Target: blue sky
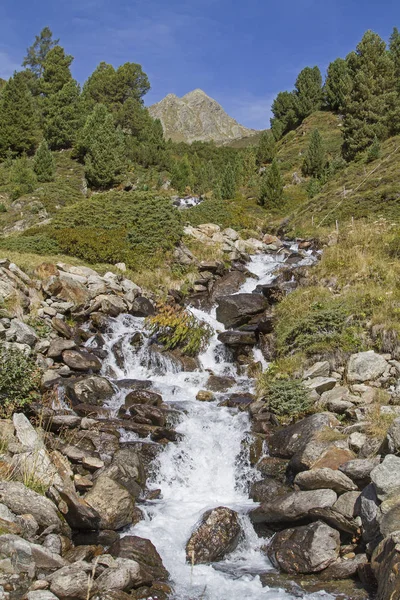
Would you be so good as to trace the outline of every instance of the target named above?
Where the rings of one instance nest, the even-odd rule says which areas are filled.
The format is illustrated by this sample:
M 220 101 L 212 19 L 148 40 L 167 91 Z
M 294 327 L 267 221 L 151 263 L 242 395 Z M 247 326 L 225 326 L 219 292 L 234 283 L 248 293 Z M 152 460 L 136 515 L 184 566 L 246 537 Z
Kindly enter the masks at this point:
M 72 68 L 74 76 L 82 83 L 102 60 L 117 66 L 127 61 L 140 63 L 149 77 L 152 88 L 145 100 L 147 105 L 158 101 L 170 92 L 181 96 L 195 88 L 200 88 L 221 103 L 227 112 L 248 127 L 265 128 L 269 125 L 270 105 L 277 92 L 292 88 L 298 72 L 304 67 L 317 65 L 324 71 L 331 60 L 345 55 L 355 47 L 365 30 L 372 29 L 387 40 L 394 26 L 400 27 L 400 3 L 395 0 L 274 0 L 119 0 L 0 0 L 0 77 L 8 78 L 21 63 L 26 48 L 45 25 L 49 25 L 67 51 L 75 57 Z

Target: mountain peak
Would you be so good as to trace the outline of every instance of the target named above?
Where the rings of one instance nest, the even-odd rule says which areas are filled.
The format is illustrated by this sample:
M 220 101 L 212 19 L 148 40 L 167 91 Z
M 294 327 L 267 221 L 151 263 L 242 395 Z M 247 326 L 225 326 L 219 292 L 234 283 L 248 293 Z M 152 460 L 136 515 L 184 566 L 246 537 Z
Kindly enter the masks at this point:
M 178 142 L 184 141 L 190 143 L 194 141 L 213 141 L 221 143 L 255 134 L 255 130 L 249 129 L 241 125 L 234 119 L 228 115 L 217 101 L 210 97 L 202 90 L 198 88 L 189 92 L 181 98 L 169 93 L 163 100 L 149 107 L 150 114 L 161 121 L 166 137 Z

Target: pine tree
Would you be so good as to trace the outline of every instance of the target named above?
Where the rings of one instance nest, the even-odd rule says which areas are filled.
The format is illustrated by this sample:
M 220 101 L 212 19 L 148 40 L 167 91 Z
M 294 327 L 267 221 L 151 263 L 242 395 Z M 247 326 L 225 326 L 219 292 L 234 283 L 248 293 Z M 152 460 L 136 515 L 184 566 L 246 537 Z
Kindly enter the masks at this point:
M 353 82 L 352 89 L 346 100 L 344 108 L 344 124 L 343 128 L 344 140 L 342 151 L 345 160 L 352 160 L 372 144 L 375 136 L 380 140 L 387 138 L 394 128 L 394 115 L 396 107 L 397 97 L 394 62 L 386 49 L 386 44 L 378 35 L 371 31 L 367 31 L 357 48 L 347 59 L 352 76 Z
M 36 176 L 25 153 L 21 157 L 14 161 L 10 176 L 11 190 L 11 199 L 14 200 L 26 194 L 33 192 L 36 188 L 37 182 Z
M 36 175 L 39 182 L 49 182 L 54 181 L 56 169 L 55 162 L 54 158 L 49 148 L 47 141 L 43 140 L 38 149 L 34 157 L 33 164 L 33 169 Z
M 83 124 L 84 118 L 80 96 L 79 86 L 72 76 L 70 70 L 73 57 L 65 54 L 64 49 L 58 45 L 49 51 L 43 64 L 43 76 L 39 83 L 41 88 L 41 105 L 43 117 L 44 133 L 49 145 L 53 149 L 69 148 L 73 145 L 78 130 Z
M 367 157 L 367 162 L 371 162 L 380 158 L 381 152 L 381 145 L 377 137 L 375 136 L 373 141 L 371 145 L 368 150 Z
M 297 97 L 294 92 L 289 92 L 285 91 L 279 93 L 273 102 L 272 107 L 273 118 L 271 120 L 271 130 L 276 140 L 278 140 L 287 132 L 294 128 L 298 125 L 298 120 Z
M 323 174 L 326 163 L 325 153 L 323 147 L 322 137 L 316 128 L 311 134 L 310 141 L 302 166 L 302 172 L 304 176 L 309 176 L 315 178 L 320 178 Z
M 221 186 L 220 182 L 216 182 L 214 185 L 213 192 L 213 199 L 218 202 L 222 200 Z
M 223 200 L 228 199 L 233 199 L 236 194 L 236 177 L 235 172 L 231 164 L 227 163 L 226 167 L 221 180 L 221 196 Z
M 261 205 L 271 209 L 274 208 L 278 208 L 282 202 L 284 185 L 279 166 L 275 158 L 271 166 L 265 171 L 261 179 L 260 187 L 258 197 L 258 203 Z
M 271 130 L 267 130 L 262 132 L 259 143 L 257 151 L 257 163 L 260 165 L 272 162 L 275 157 L 276 151 L 276 147 L 275 138 Z
M 346 97 L 350 93 L 352 86 L 352 82 L 347 62 L 346 60 L 339 58 L 329 64 L 324 89 L 324 100 L 327 108 L 335 112 L 341 112 L 344 108 Z
M 43 71 L 43 65 L 50 50 L 59 43 L 59 40 L 52 40 L 52 33 L 49 27 L 44 27 L 39 36 L 35 36 L 35 42 L 27 49 L 27 54 L 22 64 L 32 72 L 36 78 L 41 78 Z
M 397 82 L 398 87 L 400 87 L 400 33 L 397 27 L 395 27 L 390 37 L 389 44 L 389 48 L 390 54 L 394 63 L 395 69 L 395 75 Z
M 300 73 L 295 84 L 297 100 L 296 108 L 298 117 L 301 121 L 312 113 L 320 109 L 322 105 L 322 78 L 320 70 L 316 65 L 314 68 L 308 67 L 304 68 Z
M 243 157 L 243 182 L 245 186 L 252 185 L 252 181 L 256 173 L 257 164 L 256 157 L 256 152 L 251 146 L 245 149 Z
M 195 181 L 192 166 L 186 153 L 181 160 L 176 161 L 174 166 L 172 170 L 172 176 L 171 181 L 172 185 L 180 194 L 184 194 L 188 191 L 193 189 Z
M 84 150 L 85 176 L 90 187 L 96 188 L 105 189 L 119 182 L 121 173 L 125 167 L 123 134 L 119 128 L 115 128 L 113 117 L 103 105 L 98 105 L 88 118 L 82 133 L 81 143 Z
M 3 90 L 0 99 L 0 157 L 4 157 L 9 149 L 16 155 L 22 154 L 24 152 L 29 154 L 33 153 L 38 143 L 40 134 L 38 115 L 32 96 L 26 84 L 25 79 L 22 73 L 15 73 L 8 81 Z

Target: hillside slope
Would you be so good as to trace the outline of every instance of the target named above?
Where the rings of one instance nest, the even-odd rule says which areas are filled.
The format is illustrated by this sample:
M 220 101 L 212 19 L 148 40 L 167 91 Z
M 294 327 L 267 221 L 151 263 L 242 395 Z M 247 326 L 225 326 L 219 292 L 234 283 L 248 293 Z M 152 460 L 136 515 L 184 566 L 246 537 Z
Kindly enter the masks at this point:
M 197 89 L 180 98 L 173 94 L 167 95 L 162 101 L 149 107 L 149 111 L 152 117 L 160 119 L 166 138 L 178 142 L 209 141 L 224 142 L 250 135 L 256 131 L 244 127 L 227 114 L 220 105 L 201 90 Z

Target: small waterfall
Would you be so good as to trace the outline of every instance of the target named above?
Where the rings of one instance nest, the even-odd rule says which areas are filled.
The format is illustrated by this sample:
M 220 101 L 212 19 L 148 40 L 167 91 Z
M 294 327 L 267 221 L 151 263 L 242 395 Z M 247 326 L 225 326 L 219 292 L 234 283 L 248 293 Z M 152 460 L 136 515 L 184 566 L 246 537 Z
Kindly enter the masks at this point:
M 252 391 L 252 380 L 237 375 L 230 353 L 218 340 L 218 333 L 224 330 L 224 326 L 216 320 L 215 309 L 208 312 L 190 307 L 196 317 L 207 322 L 214 332 L 208 347 L 199 358 L 201 369 L 191 372 L 177 371 L 176 365 L 160 358 L 154 359 L 150 350 L 151 341 L 143 319 L 122 315 L 113 321 L 112 330 L 105 335 L 108 355 L 103 368 L 104 374 L 113 373 L 114 380 L 130 379 L 151 381 L 152 388 L 162 394 L 164 402 L 182 405 L 184 409 L 176 431 L 183 436 L 181 442 L 168 444 L 156 460 L 153 478 L 148 484 L 151 489 L 161 489 L 160 499 L 149 501 L 144 505 L 145 519 L 124 533 L 137 535 L 151 540 L 160 554 L 173 582 L 176 600 L 289 600 L 293 597 L 281 590 L 263 587 L 258 575 L 272 568 L 261 547 L 266 541 L 258 538 L 247 515 L 256 504 L 248 498 L 248 485 L 260 475 L 249 464 L 245 441 L 249 438 L 250 424 L 248 414 L 218 405 L 218 401 L 202 402 L 196 400 L 197 392 L 205 387 L 210 371 L 217 375 L 235 375 L 236 385 L 231 391 Z M 230 507 L 239 513 L 244 534 L 238 548 L 218 564 L 192 566 L 186 563 L 185 545 L 195 525 L 205 511 L 220 506 Z M 258 283 L 269 282 L 281 261 L 266 255 L 256 255 L 251 262 L 248 269 L 256 276 L 247 280 L 241 291 L 252 291 Z M 120 388 L 110 404 L 117 411 L 128 391 Z M 307 595 L 308 600 L 327 599 L 332 597 L 322 593 Z M 131 343 L 132 337 L 138 334 L 144 337 L 139 347 Z M 260 351 L 255 349 L 255 359 L 265 362 Z M 133 434 L 124 433 L 124 440 L 136 439 Z M 113 350 L 118 346 L 118 360 Z

